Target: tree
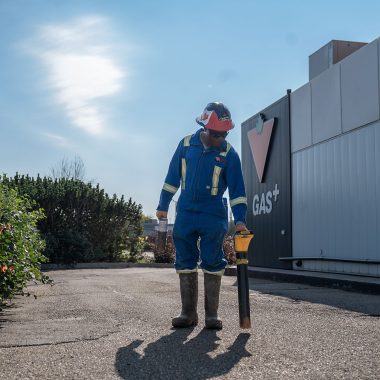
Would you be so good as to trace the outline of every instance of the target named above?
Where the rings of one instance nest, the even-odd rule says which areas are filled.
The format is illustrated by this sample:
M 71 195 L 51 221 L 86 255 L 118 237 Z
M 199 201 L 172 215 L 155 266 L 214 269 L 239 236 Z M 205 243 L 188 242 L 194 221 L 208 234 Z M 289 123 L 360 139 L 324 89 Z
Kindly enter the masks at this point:
M 85 178 L 85 166 L 83 160 L 79 156 L 75 156 L 74 159 L 70 160 L 65 157 L 61 159 L 61 161 L 51 168 L 51 177 L 54 179 L 59 179 L 63 178 L 67 179 L 82 180 L 82 182 Z

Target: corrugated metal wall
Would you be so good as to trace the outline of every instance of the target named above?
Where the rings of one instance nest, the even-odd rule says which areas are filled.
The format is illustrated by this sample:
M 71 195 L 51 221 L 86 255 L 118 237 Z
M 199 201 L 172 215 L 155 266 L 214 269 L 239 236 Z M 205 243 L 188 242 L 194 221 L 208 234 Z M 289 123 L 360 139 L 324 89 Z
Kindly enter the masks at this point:
M 293 154 L 292 160 L 293 178 L 293 257 L 315 257 L 322 256 L 327 258 L 380 260 L 380 204 L 379 200 L 380 186 L 380 122 L 370 126 L 317 145 Z M 343 271 L 380 276 L 380 265 L 361 265 L 350 263 L 303 261 L 303 268 L 311 270 Z
M 380 260 L 380 123 L 378 122 L 380 113 L 379 90 L 379 40 L 375 40 L 321 74 L 304 86 L 291 94 L 291 133 L 293 205 L 293 257 L 317 257 L 321 255 L 330 258 L 360 260 Z M 380 266 L 375 264 L 305 260 L 301 269 L 353 273 L 380 276 Z
M 291 256 L 291 201 L 290 148 L 289 111 L 289 97 L 286 96 L 260 112 L 265 115 L 265 120 L 276 119 L 273 129 L 264 171 L 263 182 L 260 183 L 253 159 L 247 135 L 255 126 L 258 118 L 258 113 L 242 124 L 242 153 L 243 171 L 247 193 L 248 202 L 247 223 L 249 228 L 253 230 L 255 236 L 249 251 L 249 264 L 255 266 L 276 268 L 291 269 L 291 263 L 278 260 L 280 256 Z M 260 199 L 269 192 L 273 192 L 277 185 L 279 193 L 277 200 L 272 197 L 272 204 L 271 211 L 253 215 L 253 200 L 255 195 Z

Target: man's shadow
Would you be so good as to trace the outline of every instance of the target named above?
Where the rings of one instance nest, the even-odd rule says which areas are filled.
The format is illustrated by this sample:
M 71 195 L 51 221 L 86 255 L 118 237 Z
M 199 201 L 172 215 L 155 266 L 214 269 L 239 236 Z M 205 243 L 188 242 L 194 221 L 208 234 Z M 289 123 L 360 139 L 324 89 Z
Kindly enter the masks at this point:
M 215 331 L 203 329 L 197 336 L 187 342 L 187 338 L 193 330 L 192 328 L 174 330 L 171 334 L 159 338 L 158 340 L 147 345 L 143 355 L 135 351 L 143 342 L 142 340 L 136 340 L 127 346 L 119 349 L 116 356 L 115 366 L 121 378 L 126 379 L 169 379 L 173 378 L 186 379 L 205 379 L 222 375 L 228 373 L 242 358 L 252 356 L 245 348 L 245 346 L 251 334 L 245 333 L 239 334 L 234 343 L 223 352 L 215 357 L 209 356 L 218 346 L 218 337 Z

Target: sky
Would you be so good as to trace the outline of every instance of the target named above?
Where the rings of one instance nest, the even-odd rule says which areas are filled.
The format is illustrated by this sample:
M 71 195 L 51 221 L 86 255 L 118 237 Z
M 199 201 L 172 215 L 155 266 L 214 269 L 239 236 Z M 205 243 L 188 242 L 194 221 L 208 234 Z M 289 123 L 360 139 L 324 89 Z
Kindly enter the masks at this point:
M 319 1 L 279 0 L 191 0 L 186 1 L 164 0 L 0 0 L 0 172 L 12 176 L 17 172 L 32 175 L 52 175 L 52 170 L 62 159 L 73 160 L 77 155 L 83 160 L 86 170 L 85 179 L 99 184 L 109 194 L 130 198 L 142 205 L 144 214 L 154 216 L 171 156 L 180 140 L 198 129 L 195 119 L 210 101 L 221 101 L 229 107 L 236 126 L 227 138 L 237 151 L 241 152 L 241 123 L 285 95 L 287 89 L 296 90 L 308 81 L 308 56 L 333 39 L 369 42 L 380 36 L 380 2 L 373 0 Z M 169 220 L 173 219 L 174 201 L 170 207 Z

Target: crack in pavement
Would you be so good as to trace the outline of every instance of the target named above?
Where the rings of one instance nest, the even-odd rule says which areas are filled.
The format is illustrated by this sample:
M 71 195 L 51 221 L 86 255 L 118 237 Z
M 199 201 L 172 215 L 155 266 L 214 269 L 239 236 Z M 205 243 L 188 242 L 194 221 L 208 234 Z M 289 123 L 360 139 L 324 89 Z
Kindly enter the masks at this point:
M 48 346 L 56 346 L 64 344 L 77 343 L 83 342 L 86 341 L 94 341 L 99 340 L 103 338 L 106 338 L 114 334 L 121 332 L 120 328 L 118 330 L 107 333 L 98 337 L 90 338 L 83 338 L 72 340 L 55 342 L 47 343 L 26 344 L 8 345 L 4 346 L 0 345 L 0 349 L 15 348 L 29 347 Z

